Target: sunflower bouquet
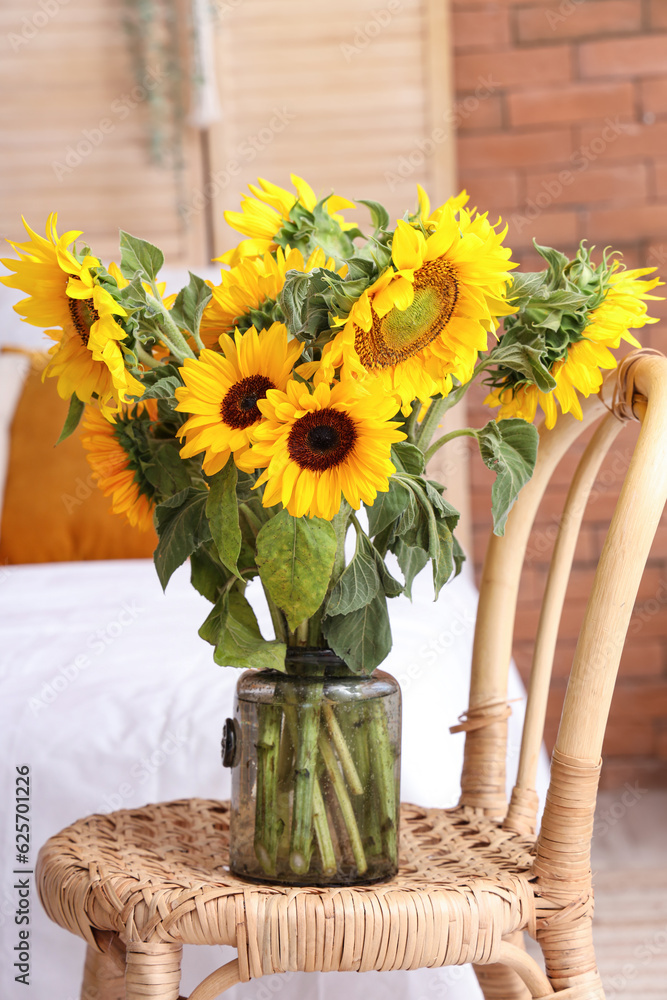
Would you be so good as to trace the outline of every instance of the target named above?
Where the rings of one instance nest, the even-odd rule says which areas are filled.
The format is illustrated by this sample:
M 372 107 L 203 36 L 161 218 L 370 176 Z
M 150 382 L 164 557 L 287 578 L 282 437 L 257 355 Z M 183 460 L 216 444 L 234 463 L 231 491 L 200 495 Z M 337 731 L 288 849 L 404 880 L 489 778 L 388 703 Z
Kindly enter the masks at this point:
M 302 179 L 292 176 L 293 192 L 262 180 L 225 219 L 246 238 L 224 256 L 218 285 L 193 276 L 179 294 L 167 297 L 158 277 L 164 257 L 157 247 L 121 231 L 119 264 L 104 266 L 86 245 L 77 249 L 78 231 L 57 236 L 55 215 L 49 218 L 44 239 L 28 228 L 29 240 L 15 246 L 4 283 L 28 293 L 15 309 L 54 340 L 45 374 L 71 403 L 61 440 L 83 420 L 83 441 L 96 481 L 132 526 L 157 528 L 156 568 L 162 585 L 189 559 L 192 585 L 213 604 L 199 634 L 213 646 L 216 663 L 270 672 L 272 698 L 259 697 L 253 732 L 252 852 L 258 866 L 237 863 L 240 873 L 280 879 L 313 878 L 313 872 L 349 880 L 389 875 L 397 863 L 397 752 L 381 697 L 362 698 L 343 711 L 326 687 L 331 656 L 346 675 L 369 679 L 392 647 L 387 600 L 410 592 L 416 575 L 431 563 L 435 599 L 465 558 L 454 534 L 459 516 L 427 469 L 430 457 L 455 434 L 475 438 L 483 460 L 496 476 L 492 492 L 493 529 L 500 534 L 517 493 L 533 473 L 538 437 L 532 422 L 540 405 L 551 427 L 559 409 L 581 416 L 579 396 L 597 392 L 622 340 L 637 344 L 629 330 L 648 323 L 646 300 L 657 283 L 648 270 L 626 271 L 608 251 L 597 266 L 583 244 L 573 261 L 551 248 L 536 247 L 547 265 L 541 273 L 515 273 L 505 230 L 468 205 L 465 192 L 433 210 L 420 187 L 417 208 L 393 226 L 382 204 L 363 200 L 371 225 L 365 234 L 341 214 L 356 204 L 334 195 L 319 200 Z M 477 380 L 490 387 L 486 402 L 500 411 L 483 427 L 440 433 L 442 419 Z M 245 589 L 254 577 L 262 583 L 274 635 L 263 635 Z

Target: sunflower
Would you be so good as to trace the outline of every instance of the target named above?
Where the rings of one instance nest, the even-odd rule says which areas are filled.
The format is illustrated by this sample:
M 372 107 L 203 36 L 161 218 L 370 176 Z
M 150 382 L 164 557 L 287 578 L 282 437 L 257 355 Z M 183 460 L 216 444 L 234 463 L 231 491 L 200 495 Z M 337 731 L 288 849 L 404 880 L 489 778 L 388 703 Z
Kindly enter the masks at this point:
M 273 255 L 267 252 L 263 257 L 244 260 L 228 272 L 222 272 L 219 286 L 210 286 L 214 295 L 203 312 L 200 331 L 205 347 L 216 348 L 220 334 L 233 332 L 236 327 L 243 331 L 253 325 L 258 329 L 267 328 L 275 321 L 282 321 L 284 317 L 277 300 L 284 286 L 287 271 L 310 272 L 316 268 L 337 269 L 334 260 L 326 257 L 325 252 L 318 248 L 305 261 L 300 249 L 278 248 Z M 347 268 L 343 267 L 338 272 L 343 276 Z
M 295 174 L 291 174 L 290 178 L 295 189 L 296 195 L 262 178 L 258 178 L 258 185 L 249 184 L 249 189 L 256 198 L 242 197 L 241 212 L 225 211 L 224 218 L 231 227 L 249 238 L 217 259 L 233 267 L 247 257 L 255 258 L 276 250 L 278 246 L 276 239 L 286 225 L 297 221 L 299 210 L 312 213 L 317 204 L 317 197 L 309 184 Z M 347 223 L 336 213 L 343 208 L 355 208 L 354 203 L 342 197 L 332 195 L 326 202 L 327 211 L 343 230 L 355 229 L 354 224 Z
M 73 230 L 58 238 L 56 227 L 57 217 L 55 213 L 48 216 L 45 239 L 37 234 L 23 221 L 31 240 L 25 243 L 11 243 L 20 259 L 3 259 L 2 263 L 15 273 L 0 279 L 6 285 L 28 293 L 29 297 L 16 304 L 15 309 L 30 324 L 44 328 L 47 335 L 56 342 L 49 352 L 52 358 L 43 375 L 57 378 L 57 391 L 62 398 L 70 398 L 74 392 L 82 402 L 89 403 L 96 396 L 105 415 L 110 417 L 122 404 L 143 393 L 142 385 L 127 371 L 120 343 L 128 336 L 115 318 L 128 316 L 126 311 L 100 283 L 93 270 L 102 266 L 97 258 L 86 254 L 81 261 L 68 248 L 81 233 Z
M 457 213 L 466 206 L 469 200 L 469 196 L 465 190 L 461 191 L 458 195 L 452 196 L 441 206 L 431 212 L 430 199 L 424 188 L 419 184 L 417 185 L 418 195 L 418 201 L 419 209 L 416 217 L 421 219 L 425 227 L 437 225 L 443 214 L 450 209 Z
M 579 394 L 585 397 L 599 392 L 604 380 L 602 371 L 617 368 L 618 360 L 610 349 L 617 349 L 623 340 L 637 347 L 642 346 L 629 330 L 659 321 L 647 315 L 646 300 L 655 300 L 661 298 L 648 293 L 661 283 L 659 279 L 643 280 L 646 275 L 654 273 L 654 267 L 624 271 L 616 261 L 608 280 L 608 287 L 602 303 L 589 314 L 582 339 L 568 344 L 564 356 L 553 363 L 551 373 L 557 384 L 551 393 L 544 393 L 531 383 L 514 384 L 508 379 L 506 384 L 495 387 L 485 399 L 486 406 L 500 407 L 496 420 L 517 416 L 532 422 L 539 405 L 545 414 L 547 428 L 552 428 L 556 423 L 559 405 L 563 413 L 572 412 L 577 419 L 583 419 Z
M 156 502 L 155 490 L 142 472 L 141 464 L 135 456 L 137 451 L 137 435 L 132 425 L 139 421 L 149 423 L 157 418 L 157 404 L 154 400 L 123 407 L 112 424 L 97 409 L 88 407 L 82 423 L 86 433 L 81 437 L 94 480 L 105 496 L 112 495 L 112 512 L 119 514 L 124 514 L 131 525 L 143 531 L 151 527 L 153 510 Z
M 236 461 L 248 448 L 257 425 L 262 418 L 258 405 L 270 389 L 284 389 L 294 364 L 302 352 L 301 342 L 294 340 L 288 342 L 287 328 L 276 322 L 269 329 L 258 332 L 253 326 L 242 334 L 237 331 L 233 338 L 225 333 L 219 339 L 220 352 L 205 349 L 197 360 L 187 359 L 180 370 L 185 386 L 175 390 L 178 401 L 177 410 L 192 414 L 179 431 L 179 437 L 184 437 L 186 442 L 180 452 L 182 459 L 204 452 L 203 469 L 207 475 L 213 475 L 224 467 L 232 452 Z
M 388 492 L 389 476 L 396 471 L 390 457 L 392 443 L 405 439 L 406 435 L 397 428 L 401 425 L 391 420 L 395 413 L 395 402 L 377 387 L 370 391 L 352 380 L 332 386 L 321 380 L 312 393 L 306 384 L 291 380 L 284 391 L 272 390 L 258 405 L 266 420 L 256 428 L 254 446 L 243 455 L 239 464 L 248 471 L 257 468 L 265 468 L 256 485 L 266 484 L 262 502 L 267 508 L 280 502 L 294 516 L 322 517 L 330 521 L 339 510 L 343 495 L 355 510 L 362 501 L 371 505 L 379 492 Z
M 502 245 L 506 230 L 498 233 L 485 216 L 472 216 L 465 209 L 446 204 L 440 211 L 440 218 L 428 233 L 400 219 L 391 244 L 392 262 L 354 303 L 341 329 L 324 349 L 322 361 L 330 377 L 340 367 L 343 377 L 376 378 L 386 392 L 397 394 L 405 412 L 416 397 L 424 402 L 435 394 L 448 395 L 455 377 L 462 385 L 470 380 L 479 351 L 487 350 L 487 333 L 495 329 L 494 317 L 512 312 L 504 300 L 510 269 L 516 266 L 509 259 L 511 251 Z

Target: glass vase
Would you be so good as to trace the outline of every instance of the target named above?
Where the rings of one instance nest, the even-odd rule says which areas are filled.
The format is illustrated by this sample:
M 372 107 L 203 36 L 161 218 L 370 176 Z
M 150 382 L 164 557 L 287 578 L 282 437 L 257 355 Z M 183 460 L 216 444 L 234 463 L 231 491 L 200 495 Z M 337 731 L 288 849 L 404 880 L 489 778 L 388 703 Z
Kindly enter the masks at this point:
M 223 736 L 223 762 L 233 770 L 230 827 L 230 867 L 233 873 L 248 879 L 296 885 L 348 885 L 387 879 L 396 874 L 398 862 L 401 698 L 399 684 L 387 673 L 377 670 L 370 676 L 355 675 L 329 649 L 288 649 L 285 672 L 247 670 L 238 680 L 233 719 L 228 719 Z

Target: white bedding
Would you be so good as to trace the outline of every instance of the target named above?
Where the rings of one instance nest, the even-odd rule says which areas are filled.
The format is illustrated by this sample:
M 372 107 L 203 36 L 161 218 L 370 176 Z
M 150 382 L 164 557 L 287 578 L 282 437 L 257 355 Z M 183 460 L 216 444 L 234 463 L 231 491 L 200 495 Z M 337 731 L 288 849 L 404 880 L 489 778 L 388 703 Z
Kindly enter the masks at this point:
M 16 862 L 13 801 L 16 766 L 31 766 L 31 865 L 45 839 L 84 814 L 187 796 L 228 797 L 230 774 L 219 765 L 220 726 L 230 712 L 237 671 L 214 666 L 210 647 L 195 634 L 210 605 L 190 587 L 186 569 L 177 573 L 164 596 L 149 560 L 0 568 L 0 695 L 3 823 L 0 844 L 2 855 L 0 995 L 5 1000 L 77 1000 L 84 953 L 83 942 L 49 922 L 32 890 L 30 934 L 31 969 L 29 990 L 14 980 L 14 945 L 18 943 L 14 914 L 17 898 L 12 872 L 25 866 Z M 447 732 L 466 705 L 476 590 L 465 575 L 446 587 L 434 607 L 428 571 L 417 580 L 414 605 L 401 597 L 391 603 L 395 646 L 384 666 L 398 677 L 404 689 L 403 798 L 427 805 L 449 806 L 457 801 L 463 737 Z M 469 1000 L 482 997 L 471 968 L 344 976 L 347 980 L 316 974 L 284 976 L 280 991 L 282 1000 L 338 997 L 344 989 L 347 1000 L 391 998 Z M 186 996 L 203 977 L 233 955 L 227 948 L 185 948 L 182 994 Z M 241 985 L 228 993 L 230 1000 L 266 1000 L 274 994 L 265 981 Z M 510 726 L 511 757 L 516 757 L 523 703 L 516 704 Z M 510 697 L 523 694 L 513 670 Z

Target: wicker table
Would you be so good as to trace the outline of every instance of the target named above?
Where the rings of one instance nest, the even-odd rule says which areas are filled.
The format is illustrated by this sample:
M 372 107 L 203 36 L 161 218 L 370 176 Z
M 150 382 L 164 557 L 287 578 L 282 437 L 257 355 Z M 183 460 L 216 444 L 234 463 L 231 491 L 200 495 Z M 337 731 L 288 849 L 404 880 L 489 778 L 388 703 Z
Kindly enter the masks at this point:
M 532 839 L 508 831 L 471 808 L 428 810 L 405 804 L 402 809 L 402 864 L 397 878 L 370 886 L 313 889 L 250 884 L 228 871 L 228 803 L 190 799 L 84 818 L 50 839 L 40 853 L 37 875 L 41 899 L 51 919 L 89 942 L 82 1000 L 116 1000 L 123 995 L 122 962 L 126 961 L 125 984 L 128 1000 L 178 1000 L 182 944 L 221 944 L 236 946 L 239 958 L 210 976 L 191 994 L 191 1000 L 209 1000 L 236 982 L 284 971 L 381 971 L 471 963 L 487 965 L 498 960 L 504 938 L 533 919 L 534 898 L 529 879 Z

